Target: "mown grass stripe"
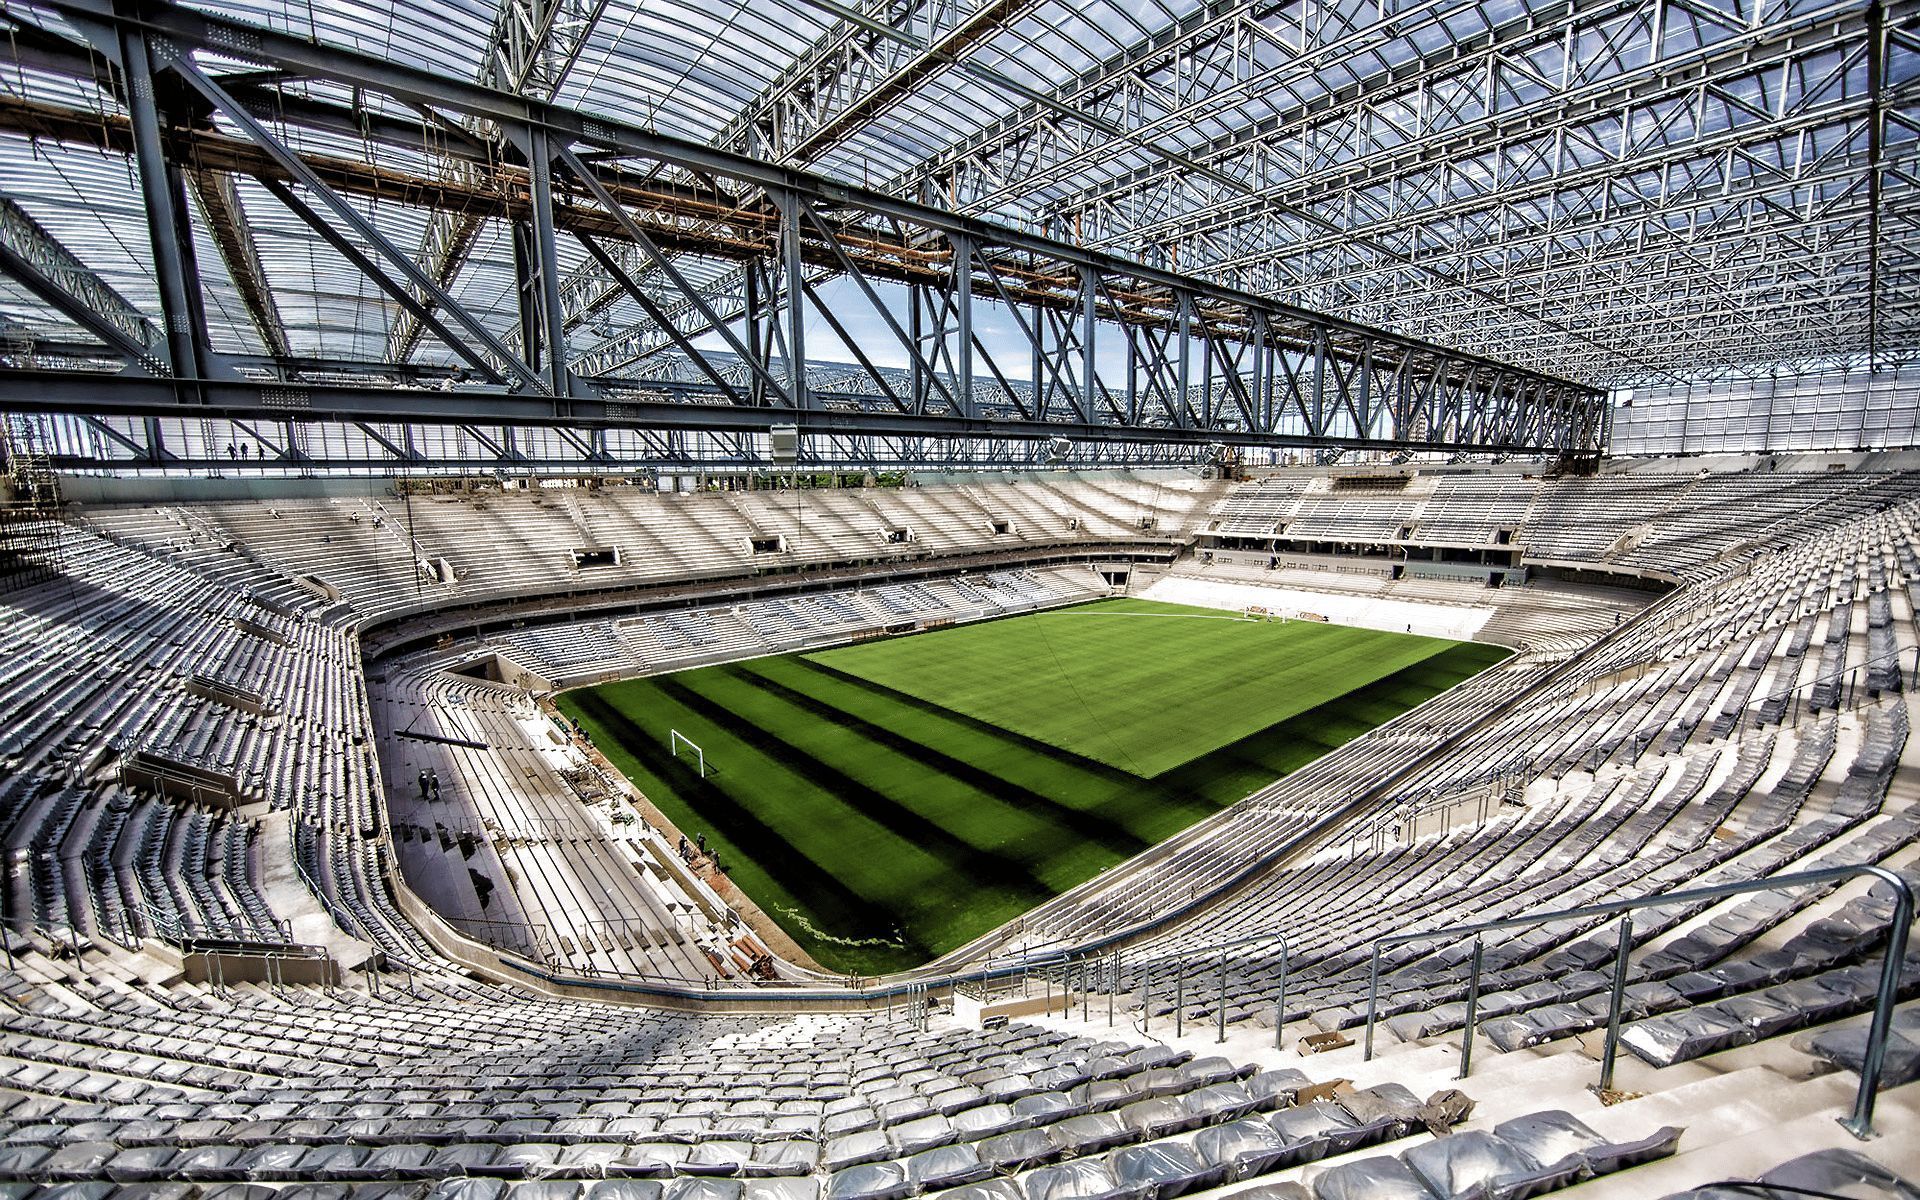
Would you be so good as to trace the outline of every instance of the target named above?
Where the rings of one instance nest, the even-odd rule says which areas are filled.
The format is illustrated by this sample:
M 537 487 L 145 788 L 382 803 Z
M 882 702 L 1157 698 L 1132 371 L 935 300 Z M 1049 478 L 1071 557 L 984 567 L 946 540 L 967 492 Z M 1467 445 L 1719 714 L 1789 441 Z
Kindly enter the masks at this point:
M 735 722 L 740 739 L 791 772 L 897 836 L 935 855 L 958 877 L 1024 894 L 1037 902 L 1053 892 L 1013 858 L 992 853 L 964 839 L 895 798 L 887 796 L 828 761 L 756 726 Z M 684 706 L 717 724 L 733 714 L 709 695 L 669 676 L 662 684 L 664 690 Z
M 1066 832 L 1129 856 L 1147 848 L 1149 843 L 1096 818 L 947 753 L 928 742 L 917 741 L 868 720 L 815 695 L 805 693 L 762 672 L 757 664 L 735 665 L 729 672 L 735 677 L 820 720 L 830 722 L 892 752 L 1008 806 L 1028 812 Z
M 814 923 L 847 936 L 865 935 L 890 924 L 889 910 L 852 890 L 833 869 L 798 851 L 792 842 L 764 823 L 745 802 L 711 779 L 702 779 L 694 766 L 672 756 L 623 712 L 590 688 L 567 694 L 568 705 L 618 766 L 625 757 L 667 787 L 646 789 L 661 799 L 677 798 L 688 815 L 697 810 L 700 825 L 675 820 L 689 836 L 709 830 L 728 856 L 723 863 L 738 873 L 743 867 L 757 875 L 777 876 L 782 890 L 797 899 L 804 896 Z M 748 891 L 765 896 L 765 887 Z

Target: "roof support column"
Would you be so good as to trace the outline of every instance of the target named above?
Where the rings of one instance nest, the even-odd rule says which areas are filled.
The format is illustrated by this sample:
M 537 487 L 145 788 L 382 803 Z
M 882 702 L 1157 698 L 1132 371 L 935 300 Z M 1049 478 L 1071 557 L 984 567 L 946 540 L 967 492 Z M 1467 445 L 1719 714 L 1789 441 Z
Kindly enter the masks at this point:
M 134 144 L 134 157 L 146 214 L 156 282 L 162 307 L 171 374 L 186 382 L 207 377 L 201 349 L 205 343 L 204 315 L 192 251 L 191 230 L 186 220 L 183 182 L 178 168 L 165 156 L 147 35 L 131 24 L 118 27 L 118 50 L 126 82 L 128 109 Z M 183 402 L 195 399 L 191 383 L 180 388 Z
M 1177 309 L 1177 364 L 1176 393 L 1178 400 L 1175 420 L 1178 427 L 1185 428 L 1190 426 L 1193 413 L 1191 371 L 1192 296 L 1183 290 L 1178 294 Z
M 551 175 L 552 155 L 546 130 L 538 126 L 531 126 L 526 130 L 523 149 L 528 159 L 531 185 L 533 247 L 536 253 L 538 299 L 543 328 L 545 351 L 544 366 L 548 384 L 556 399 L 556 415 L 568 416 L 571 387 L 559 286 Z
M 1083 367 L 1081 420 L 1090 423 L 1096 422 L 1096 396 L 1098 385 L 1096 358 L 1096 302 L 1098 278 L 1093 267 L 1087 266 L 1081 270 L 1081 320 L 1082 324 L 1081 345 Z
M 805 317 L 804 264 L 801 252 L 800 203 L 798 196 L 781 190 L 773 195 L 779 215 L 780 224 L 779 249 L 781 259 L 782 295 L 787 325 L 788 389 L 794 408 L 803 410 L 815 407 L 806 375 Z
M 971 419 L 975 414 L 973 391 L 973 352 L 974 346 L 972 277 L 974 242 L 970 235 L 955 233 L 948 237 L 953 247 L 953 267 L 952 284 L 956 316 L 958 351 L 955 368 L 957 375 L 955 392 L 961 417 Z

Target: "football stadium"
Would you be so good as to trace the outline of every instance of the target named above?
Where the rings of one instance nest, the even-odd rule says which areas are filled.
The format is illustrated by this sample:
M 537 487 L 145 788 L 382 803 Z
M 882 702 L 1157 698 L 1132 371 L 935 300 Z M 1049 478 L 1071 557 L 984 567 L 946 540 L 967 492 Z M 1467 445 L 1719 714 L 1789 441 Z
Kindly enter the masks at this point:
M 1910 705 L 1920 673 L 1920 11 L 1907 1 L 1289 0 L 4 0 L 0 30 L 0 1200 L 1736 1200 L 1920 1200 L 1920 755 Z

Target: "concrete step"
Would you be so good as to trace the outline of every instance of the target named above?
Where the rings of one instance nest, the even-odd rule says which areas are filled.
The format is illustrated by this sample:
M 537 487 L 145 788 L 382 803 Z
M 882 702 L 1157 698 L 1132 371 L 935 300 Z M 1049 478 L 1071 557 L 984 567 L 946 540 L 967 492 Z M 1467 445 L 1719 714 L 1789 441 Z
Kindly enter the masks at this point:
M 1839 1119 L 1850 1113 L 1854 1094 L 1851 1075 L 1794 1084 L 1774 1082 L 1770 1095 L 1749 1097 L 1739 1107 L 1751 1127 L 1735 1128 L 1722 1110 L 1724 1101 L 1694 1120 L 1673 1157 L 1571 1189 L 1582 1200 L 1642 1200 L 1726 1180 L 1753 1179 L 1786 1160 L 1823 1149 L 1842 1148 L 1860 1152 L 1909 1179 L 1920 1179 L 1920 1083 L 1883 1093 L 1875 1120 L 1876 1137 L 1862 1142 L 1840 1126 Z M 1648 1101 L 1630 1101 L 1600 1115 L 1586 1114 L 1581 1118 L 1606 1134 L 1609 1117 L 1625 1118 Z M 1634 1116 L 1630 1128 L 1640 1128 L 1646 1118 Z

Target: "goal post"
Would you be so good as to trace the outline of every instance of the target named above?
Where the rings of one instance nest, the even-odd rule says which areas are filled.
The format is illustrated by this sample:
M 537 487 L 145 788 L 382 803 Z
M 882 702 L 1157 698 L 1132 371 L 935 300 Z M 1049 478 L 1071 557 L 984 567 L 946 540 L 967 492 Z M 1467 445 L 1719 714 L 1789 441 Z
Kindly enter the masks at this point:
M 680 745 L 683 743 L 694 751 L 697 757 L 698 768 L 700 777 L 704 778 L 706 773 L 704 751 L 699 745 L 680 733 L 677 729 L 670 729 L 670 751 L 674 758 L 680 758 Z

